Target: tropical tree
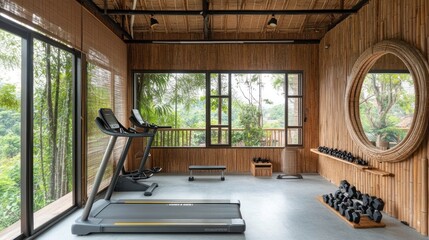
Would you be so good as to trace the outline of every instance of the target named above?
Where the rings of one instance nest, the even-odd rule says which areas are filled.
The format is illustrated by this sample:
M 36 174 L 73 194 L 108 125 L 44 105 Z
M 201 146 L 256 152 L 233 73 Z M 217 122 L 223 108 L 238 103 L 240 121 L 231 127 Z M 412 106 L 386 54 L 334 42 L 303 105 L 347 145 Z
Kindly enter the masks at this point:
M 403 118 L 408 116 L 414 112 L 414 97 L 413 82 L 410 74 L 387 73 L 383 74 L 374 73 L 366 75 L 362 88 L 360 98 L 360 115 L 363 128 L 369 139 L 377 142 L 384 141 L 388 141 L 398 142 L 404 137 L 406 132 L 399 129 L 397 125 Z

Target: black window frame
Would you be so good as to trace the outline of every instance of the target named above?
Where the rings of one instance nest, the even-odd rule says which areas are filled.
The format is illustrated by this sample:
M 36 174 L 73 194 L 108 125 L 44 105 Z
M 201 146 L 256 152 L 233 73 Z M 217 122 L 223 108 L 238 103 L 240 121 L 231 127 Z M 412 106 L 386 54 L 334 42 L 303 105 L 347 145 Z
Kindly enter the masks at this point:
M 285 80 L 285 123 L 284 127 L 285 133 L 285 145 L 277 147 L 269 147 L 272 148 L 299 147 L 303 147 L 304 143 L 304 127 L 305 119 L 304 102 L 305 98 L 304 94 L 305 90 L 304 82 L 304 71 L 300 70 L 227 70 L 229 71 L 221 70 L 209 70 L 205 71 L 187 70 L 144 70 L 136 69 L 131 71 L 133 82 L 133 94 L 132 98 L 134 107 L 137 107 L 137 85 L 136 74 L 155 73 L 201 73 L 206 74 L 206 146 L 203 148 L 217 148 L 221 147 L 240 148 L 268 148 L 266 147 L 241 147 L 231 146 L 232 134 L 231 132 L 232 126 L 231 120 L 232 108 L 231 84 L 232 74 L 240 73 L 245 74 L 284 74 Z M 288 88 L 287 83 L 289 74 L 298 74 L 301 93 L 298 95 L 294 95 L 290 97 L 301 98 L 300 119 L 300 126 L 296 126 L 288 125 L 287 113 L 288 107 L 287 105 L 288 101 Z M 210 120 L 210 101 L 211 97 L 220 99 L 225 98 L 229 99 L 228 108 L 228 124 L 212 125 Z M 228 74 L 228 96 L 220 95 L 215 95 L 211 96 L 210 90 L 211 74 L 218 74 L 218 82 L 220 82 L 221 74 Z M 211 127 L 228 128 L 228 144 L 211 144 Z M 287 128 L 296 128 L 300 129 L 300 144 L 287 144 Z M 183 148 L 182 146 L 177 148 Z
M 305 90 L 304 85 L 304 75 L 303 71 L 290 71 L 285 74 L 285 85 L 286 83 L 285 90 L 285 147 L 303 147 L 304 141 L 304 125 L 305 121 L 304 110 L 304 94 Z M 301 100 L 301 104 L 299 112 L 299 124 L 297 125 L 289 125 L 288 114 L 288 102 L 290 98 L 293 99 L 299 99 Z M 298 75 L 300 94 L 293 95 L 289 95 L 289 88 L 287 82 L 289 78 L 288 75 L 292 75 L 293 74 L 298 74 Z M 301 134 L 299 136 L 299 144 L 289 144 L 288 141 L 288 129 L 299 129 Z
M 81 203 L 81 187 L 82 183 L 81 179 L 81 157 L 82 145 L 81 136 L 82 124 L 80 120 L 82 107 L 81 101 L 82 63 L 82 53 L 40 33 L 34 31 L 18 23 L 0 15 L 0 29 L 21 37 L 22 40 L 21 69 L 21 164 L 20 168 L 21 186 L 21 222 L 20 229 L 21 233 L 15 239 L 33 238 L 37 236 L 47 229 L 75 211 Z M 72 126 L 73 130 L 72 137 L 73 146 L 72 157 L 72 195 L 73 203 L 71 207 L 38 227 L 34 229 L 33 194 L 33 123 L 33 85 L 34 81 L 33 72 L 33 46 L 35 39 L 44 42 L 62 50 L 69 52 L 73 55 L 73 65 L 72 67 L 73 77 Z

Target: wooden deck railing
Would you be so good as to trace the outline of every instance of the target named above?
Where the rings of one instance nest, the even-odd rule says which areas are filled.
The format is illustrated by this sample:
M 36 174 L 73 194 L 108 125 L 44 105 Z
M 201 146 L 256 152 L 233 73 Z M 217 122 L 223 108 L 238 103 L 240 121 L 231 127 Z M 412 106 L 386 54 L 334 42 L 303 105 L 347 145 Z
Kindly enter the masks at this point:
M 200 128 L 188 128 L 184 129 L 159 129 L 156 136 L 152 146 L 173 147 L 201 147 L 205 146 L 205 139 L 206 129 Z M 260 146 L 280 147 L 285 145 L 285 130 L 276 128 L 268 128 L 263 130 L 263 136 L 260 140 Z M 238 142 L 232 142 L 232 146 L 244 146 L 244 143 Z M 232 135 L 239 132 L 244 131 L 244 129 L 232 129 Z M 228 134 L 221 134 L 226 137 Z M 224 142 L 227 142 L 226 139 L 223 139 Z

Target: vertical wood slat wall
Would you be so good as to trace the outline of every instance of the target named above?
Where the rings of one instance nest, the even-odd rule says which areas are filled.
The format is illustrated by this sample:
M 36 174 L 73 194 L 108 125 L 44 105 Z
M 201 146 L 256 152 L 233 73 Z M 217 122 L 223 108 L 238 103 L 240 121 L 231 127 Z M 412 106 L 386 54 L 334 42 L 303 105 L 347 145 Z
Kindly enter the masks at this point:
M 355 61 L 363 51 L 375 43 L 387 39 L 401 39 L 418 48 L 428 60 L 429 28 L 429 2 L 425 0 L 371 0 L 368 5 L 361 9 L 358 14 L 353 15 L 330 31 L 322 40 L 319 47 L 320 91 L 320 123 L 319 130 L 320 144 L 341 149 L 346 149 L 356 155 L 368 159 L 366 155 L 353 142 L 348 134 L 344 119 L 344 99 L 347 80 Z M 416 152 L 407 160 L 397 163 L 380 163 L 369 159 L 372 166 L 394 173 L 394 177 L 382 177 L 363 172 L 358 169 L 324 157 L 320 155 L 318 167 L 320 174 L 337 185 L 341 179 L 346 179 L 362 191 L 381 197 L 387 203 L 385 209 L 386 213 L 408 223 L 419 232 L 424 235 L 428 235 L 428 161 L 429 145 L 428 147 L 429 133 L 427 137 Z M 329 48 L 325 49 L 328 44 Z
M 253 70 L 302 70 L 304 75 L 304 113 L 307 120 L 304 124 L 304 148 L 298 151 L 299 172 L 317 172 L 317 157 L 310 153 L 310 148 L 317 147 L 319 142 L 318 135 L 319 108 L 318 101 L 319 94 L 318 83 L 319 74 L 318 63 L 318 44 L 220 44 L 214 45 L 206 44 L 128 44 L 129 70 L 152 70 L 178 70 L 212 71 Z M 282 148 L 275 149 L 271 148 L 256 149 L 220 148 L 211 149 L 207 148 L 198 149 L 188 148 L 165 148 L 152 150 L 154 164 L 165 164 L 163 167 L 169 172 L 186 172 L 188 164 L 214 164 L 219 161 L 228 166 L 228 172 L 250 172 L 250 162 L 253 157 L 267 157 L 274 160 L 273 171 L 281 171 L 280 162 Z M 138 167 L 140 159 L 135 156 L 141 156 L 143 142 L 136 140 L 130 152 L 134 159 L 127 164 L 130 169 Z M 128 80 L 132 82 L 131 73 Z

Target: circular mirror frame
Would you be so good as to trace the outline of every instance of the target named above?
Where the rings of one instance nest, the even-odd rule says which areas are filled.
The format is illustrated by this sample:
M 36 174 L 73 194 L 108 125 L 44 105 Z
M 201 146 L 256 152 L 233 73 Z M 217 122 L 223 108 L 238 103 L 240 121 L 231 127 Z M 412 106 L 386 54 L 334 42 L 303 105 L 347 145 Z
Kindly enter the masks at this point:
M 427 82 L 429 79 L 429 65 L 419 50 L 405 42 L 398 40 L 386 40 L 376 44 L 364 51 L 362 55 L 356 60 L 348 80 L 345 97 L 345 120 L 349 134 L 353 140 L 367 156 L 378 161 L 385 162 L 397 162 L 405 160 L 415 152 L 425 137 L 428 123 L 429 108 L 428 95 L 429 90 Z M 392 54 L 402 60 L 407 67 L 413 79 L 415 90 L 415 110 L 411 127 L 405 138 L 396 146 L 387 150 L 382 150 L 375 147 L 368 139 L 365 134 L 360 120 L 359 105 L 359 98 L 361 89 L 366 75 L 377 60 L 384 55 L 389 53 Z

